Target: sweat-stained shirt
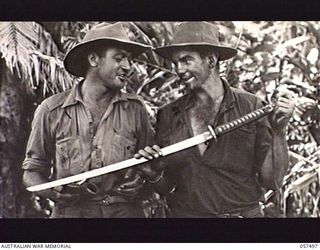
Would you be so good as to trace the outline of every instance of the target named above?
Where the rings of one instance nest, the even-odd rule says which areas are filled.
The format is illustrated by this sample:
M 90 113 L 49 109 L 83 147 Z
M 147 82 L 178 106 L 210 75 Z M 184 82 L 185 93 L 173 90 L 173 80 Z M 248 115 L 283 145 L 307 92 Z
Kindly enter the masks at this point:
M 52 176 L 51 180 L 58 179 L 81 173 L 132 158 L 137 151 L 142 148 L 153 143 L 153 131 L 151 127 L 146 109 L 142 101 L 137 95 L 118 92 L 112 99 L 103 116 L 94 134 L 93 121 L 89 111 L 84 105 L 82 97 L 80 92 L 81 82 L 70 90 L 50 97 L 42 102 L 36 110 L 32 124 L 32 128 L 27 147 L 25 159 L 22 166 L 24 170 L 28 170 L 41 172 L 45 176 Z M 101 187 L 102 192 L 99 196 L 103 197 L 105 193 L 112 193 L 114 187 L 123 177 L 125 170 L 123 170 L 86 180 L 102 186 Z
M 259 201 L 263 201 L 263 189 L 259 178 L 263 164 L 271 164 L 274 170 L 274 176 L 270 176 L 276 183 L 274 189 L 280 183 L 288 166 L 288 153 L 285 138 L 274 135 L 267 117 L 257 120 L 218 138 L 217 142 L 212 141 L 202 156 L 198 148 L 194 147 L 163 158 L 165 169 L 165 176 L 170 179 L 176 186 L 175 191 L 168 196 L 168 202 L 172 217 L 214 217 L 218 214 L 225 214 L 242 211 L 257 206 Z M 188 109 L 194 105 L 193 95 L 189 94 L 166 106 L 158 112 L 156 134 L 156 141 L 162 147 L 184 140 L 193 136 Z M 262 101 L 252 94 L 238 89 L 230 88 L 227 82 L 223 81 L 225 93 L 220 110 L 214 122 L 213 127 L 226 123 L 249 113 L 263 106 Z

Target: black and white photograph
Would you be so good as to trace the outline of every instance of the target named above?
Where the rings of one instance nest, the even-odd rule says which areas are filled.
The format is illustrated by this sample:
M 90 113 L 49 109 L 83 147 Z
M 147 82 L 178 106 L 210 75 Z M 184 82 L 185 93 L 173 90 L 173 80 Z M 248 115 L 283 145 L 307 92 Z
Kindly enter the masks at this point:
M 248 220 L 253 219 L 320 218 L 320 107 L 319 102 L 320 58 L 320 21 L 206 21 L 0 21 L 0 215 L 0 219 L 50 219 L 135 218 L 144 219 L 199 218 Z
M 320 22 L 312 21 L 193 21 L 187 22 L 0 22 L 1 80 L 1 192 L 0 218 L 197 218 L 319 217 L 319 109 L 317 91 L 319 84 L 319 66 Z

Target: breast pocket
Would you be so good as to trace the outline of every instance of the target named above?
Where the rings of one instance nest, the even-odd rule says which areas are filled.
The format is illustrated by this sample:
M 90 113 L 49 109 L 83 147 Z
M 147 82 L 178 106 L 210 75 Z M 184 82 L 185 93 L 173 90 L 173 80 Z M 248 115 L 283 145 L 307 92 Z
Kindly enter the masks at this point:
M 112 143 L 111 150 L 110 164 L 125 160 L 133 157 L 136 152 L 136 150 L 137 138 L 127 133 L 124 133 L 120 131 L 115 131 Z
M 58 175 L 63 176 L 67 176 L 77 174 L 82 172 L 82 163 L 81 152 L 80 139 L 77 137 L 67 137 L 69 138 L 64 138 L 56 142 L 56 164 Z
M 246 176 L 251 175 L 254 166 L 255 152 L 255 143 L 256 133 L 254 128 L 249 128 L 242 127 L 228 134 L 223 136 L 220 138 L 224 143 L 219 145 L 224 145 L 223 156 L 223 168 L 227 168 L 230 171 L 239 173 L 240 175 L 244 175 Z

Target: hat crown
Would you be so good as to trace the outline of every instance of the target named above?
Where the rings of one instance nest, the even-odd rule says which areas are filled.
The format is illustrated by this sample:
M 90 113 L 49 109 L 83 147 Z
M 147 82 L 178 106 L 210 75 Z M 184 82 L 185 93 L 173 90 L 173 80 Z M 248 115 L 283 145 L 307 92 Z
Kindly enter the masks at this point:
M 82 41 L 82 42 L 86 42 L 93 41 L 99 39 L 117 39 L 125 41 L 131 41 L 122 23 L 118 22 L 113 24 L 101 26 L 99 27 L 93 28 L 87 32 Z
M 219 35 L 218 28 L 214 25 L 210 23 L 206 22 L 184 22 L 186 23 L 181 23 L 175 28 L 173 36 L 173 40 L 172 45 L 179 44 L 191 44 L 189 45 L 196 44 L 209 44 L 218 46 L 220 45 L 219 40 Z

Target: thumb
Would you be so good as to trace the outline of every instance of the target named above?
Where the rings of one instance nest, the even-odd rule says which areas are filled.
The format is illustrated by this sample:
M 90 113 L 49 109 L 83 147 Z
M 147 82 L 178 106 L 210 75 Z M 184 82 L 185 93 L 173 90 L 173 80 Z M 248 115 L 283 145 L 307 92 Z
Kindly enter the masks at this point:
M 147 176 L 155 176 L 153 175 L 157 172 L 153 170 L 150 165 L 145 165 L 143 166 L 142 166 L 139 168 L 142 173 Z
M 135 175 L 136 171 L 132 168 L 131 168 L 129 169 L 128 169 L 124 176 L 125 179 L 129 179 L 133 177 Z

